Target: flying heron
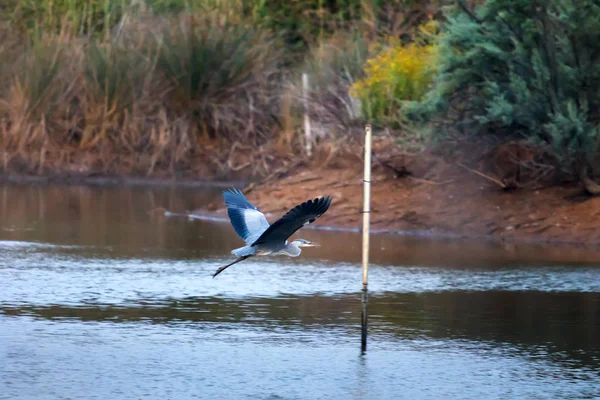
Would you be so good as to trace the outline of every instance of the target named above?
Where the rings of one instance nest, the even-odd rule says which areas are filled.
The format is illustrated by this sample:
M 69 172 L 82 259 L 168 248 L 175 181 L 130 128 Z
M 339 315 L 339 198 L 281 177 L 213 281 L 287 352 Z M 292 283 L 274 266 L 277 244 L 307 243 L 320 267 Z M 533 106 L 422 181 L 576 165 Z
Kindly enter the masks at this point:
M 322 197 L 307 201 L 291 209 L 271 226 L 264 215 L 258 208 L 248 201 L 239 189 L 231 189 L 223 193 L 224 200 L 227 207 L 229 219 L 237 234 L 246 242 L 246 246 L 232 250 L 231 253 L 238 258 L 230 264 L 221 267 L 214 273 L 213 278 L 230 266 L 254 256 L 281 255 L 296 257 L 301 254 L 301 247 L 314 247 L 320 244 L 303 239 L 296 239 L 288 243 L 287 239 L 304 225 L 312 223 L 329 209 L 331 202 L 331 196 Z

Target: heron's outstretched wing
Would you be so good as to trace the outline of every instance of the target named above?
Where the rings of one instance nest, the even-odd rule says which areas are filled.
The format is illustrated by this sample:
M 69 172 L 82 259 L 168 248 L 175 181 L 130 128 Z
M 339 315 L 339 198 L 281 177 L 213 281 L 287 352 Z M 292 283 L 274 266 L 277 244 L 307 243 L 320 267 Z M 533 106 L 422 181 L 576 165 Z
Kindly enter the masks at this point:
M 256 241 L 269 226 L 269 224 L 264 215 L 259 209 L 248 201 L 240 190 L 236 189 L 231 189 L 223 193 L 224 200 L 226 204 L 231 223 L 238 235 L 249 245 Z
M 283 242 L 303 226 L 314 222 L 319 217 L 327 211 L 330 205 L 332 200 L 330 196 L 318 198 L 313 200 L 309 200 L 301 204 L 296 206 L 289 211 L 282 217 L 267 228 L 264 232 L 252 245 L 274 242 Z

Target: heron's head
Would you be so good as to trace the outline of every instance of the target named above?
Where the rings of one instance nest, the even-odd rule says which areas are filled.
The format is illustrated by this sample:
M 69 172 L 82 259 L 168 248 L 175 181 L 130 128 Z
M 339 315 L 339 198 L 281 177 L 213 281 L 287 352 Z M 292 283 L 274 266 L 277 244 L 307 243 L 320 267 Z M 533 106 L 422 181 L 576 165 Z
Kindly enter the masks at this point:
M 320 244 L 303 239 L 295 239 L 292 243 L 299 247 L 315 247 L 320 246 Z

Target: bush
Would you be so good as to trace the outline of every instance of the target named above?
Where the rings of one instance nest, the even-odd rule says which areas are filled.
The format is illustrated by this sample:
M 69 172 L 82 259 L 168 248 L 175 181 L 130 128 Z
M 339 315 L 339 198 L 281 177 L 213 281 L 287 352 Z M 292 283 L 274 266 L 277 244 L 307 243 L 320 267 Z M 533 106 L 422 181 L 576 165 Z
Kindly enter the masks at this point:
M 363 117 L 372 121 L 394 125 L 398 120 L 400 108 L 404 101 L 419 101 L 429 88 L 436 70 L 437 49 L 435 45 L 427 42 L 436 33 L 436 24 L 432 22 L 425 25 L 421 28 L 415 41 L 405 44 L 394 38 L 388 40 L 388 46 L 375 57 L 367 61 L 365 69 L 366 77 L 354 83 L 351 89 L 351 94 L 361 100 Z
M 334 33 L 340 25 L 344 25 L 349 22 L 359 20 L 361 14 L 362 0 L 341 0 L 325 2 L 321 0 L 297 0 L 293 1 L 281 0 L 264 1 L 260 0 L 245 1 L 245 12 L 252 15 L 253 19 L 263 27 L 283 34 L 288 45 L 295 49 L 300 49 L 304 50 L 318 38 Z
M 6 121 L 2 134 L 2 141 L 5 147 L 15 147 L 22 153 L 27 145 L 40 145 L 48 139 L 47 134 L 56 121 L 61 119 L 65 106 L 65 99 L 68 95 L 69 89 L 69 83 L 64 79 L 68 72 L 72 71 L 69 54 L 69 49 L 62 38 L 53 36 L 19 48 L 23 54 L 18 55 L 16 60 L 6 60 L 8 65 L 7 71 L 11 75 L 6 84 L 6 90 L 0 94 L 0 120 Z
M 302 55 L 314 45 L 341 33 L 358 32 L 365 40 L 378 40 L 382 34 L 405 38 L 412 30 L 432 16 L 438 14 L 441 5 L 451 0 L 295 0 L 247 0 L 242 2 L 246 15 L 251 15 L 257 25 L 283 34 L 287 45 L 287 50 L 298 51 Z
M 117 24 L 121 23 L 126 15 L 137 14 L 141 11 L 146 10 L 158 13 L 179 12 L 189 8 L 187 0 L 151 0 L 147 1 L 125 0 L 4 0 L 0 8 L 0 14 L 11 20 L 12 25 L 26 31 L 32 31 L 50 33 L 57 33 L 66 28 L 78 34 L 90 35 L 97 33 L 108 34 Z
M 536 1 L 489 0 L 472 11 L 460 5 L 450 10 L 439 43 L 439 72 L 433 88 L 422 101 L 413 103 L 404 110 L 415 120 L 432 124 L 438 134 L 446 137 L 450 134 L 492 134 L 505 139 L 520 136 L 546 148 L 554 154 L 563 172 L 572 177 L 582 176 L 593 166 L 598 154 L 597 144 L 600 101 L 600 5 L 592 0 L 542 0 Z
M 123 165 L 137 172 L 187 168 L 197 155 L 204 154 L 221 169 L 220 153 L 210 154 L 205 147 L 229 152 L 233 143 L 238 141 L 256 148 L 276 137 L 279 112 L 278 102 L 282 85 L 278 78 L 278 46 L 273 35 L 244 24 L 232 24 L 225 14 L 214 13 L 188 13 L 166 19 L 154 17 L 127 22 L 119 35 L 76 38 L 67 33 L 35 35 L 21 42 L 0 47 L 0 55 L 6 56 L 0 70 L 1 84 L 0 101 L 0 150 L 9 155 L 4 160 L 4 165 L 22 165 L 39 170 L 50 168 L 49 161 L 69 160 L 70 151 L 91 154 L 82 169 L 115 169 Z M 216 140 L 208 146 L 207 135 Z
M 273 120 L 272 114 L 280 85 L 276 85 L 276 75 L 278 71 L 278 55 L 276 39 L 267 32 L 227 21 L 214 14 L 183 15 L 171 24 L 156 38 L 159 50 L 157 58 L 157 73 L 169 86 L 168 103 L 175 114 L 190 117 L 201 125 L 201 130 L 213 137 L 218 133 L 235 136 L 253 134 L 266 135 L 272 131 Z
M 143 56 L 137 48 L 132 48 L 124 44 L 116 44 L 92 40 L 84 48 L 82 52 L 83 61 L 81 68 L 82 81 L 79 86 L 80 92 L 74 102 L 78 107 L 82 117 L 82 126 L 79 133 L 81 146 L 87 146 L 95 140 L 105 139 L 110 135 L 117 142 L 126 136 L 127 131 L 124 127 L 125 115 L 134 115 L 132 108 L 139 107 L 144 95 L 144 90 L 149 88 L 148 82 L 154 81 L 152 66 L 148 58 Z

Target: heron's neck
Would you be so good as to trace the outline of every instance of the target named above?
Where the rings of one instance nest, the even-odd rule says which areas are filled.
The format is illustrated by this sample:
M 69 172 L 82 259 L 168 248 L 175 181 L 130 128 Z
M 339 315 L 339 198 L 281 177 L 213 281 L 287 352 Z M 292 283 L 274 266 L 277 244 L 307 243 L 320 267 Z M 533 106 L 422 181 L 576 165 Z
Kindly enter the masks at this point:
M 294 257 L 296 257 L 300 255 L 302 250 L 301 249 L 295 242 L 291 242 L 286 245 L 286 253 L 291 256 Z

